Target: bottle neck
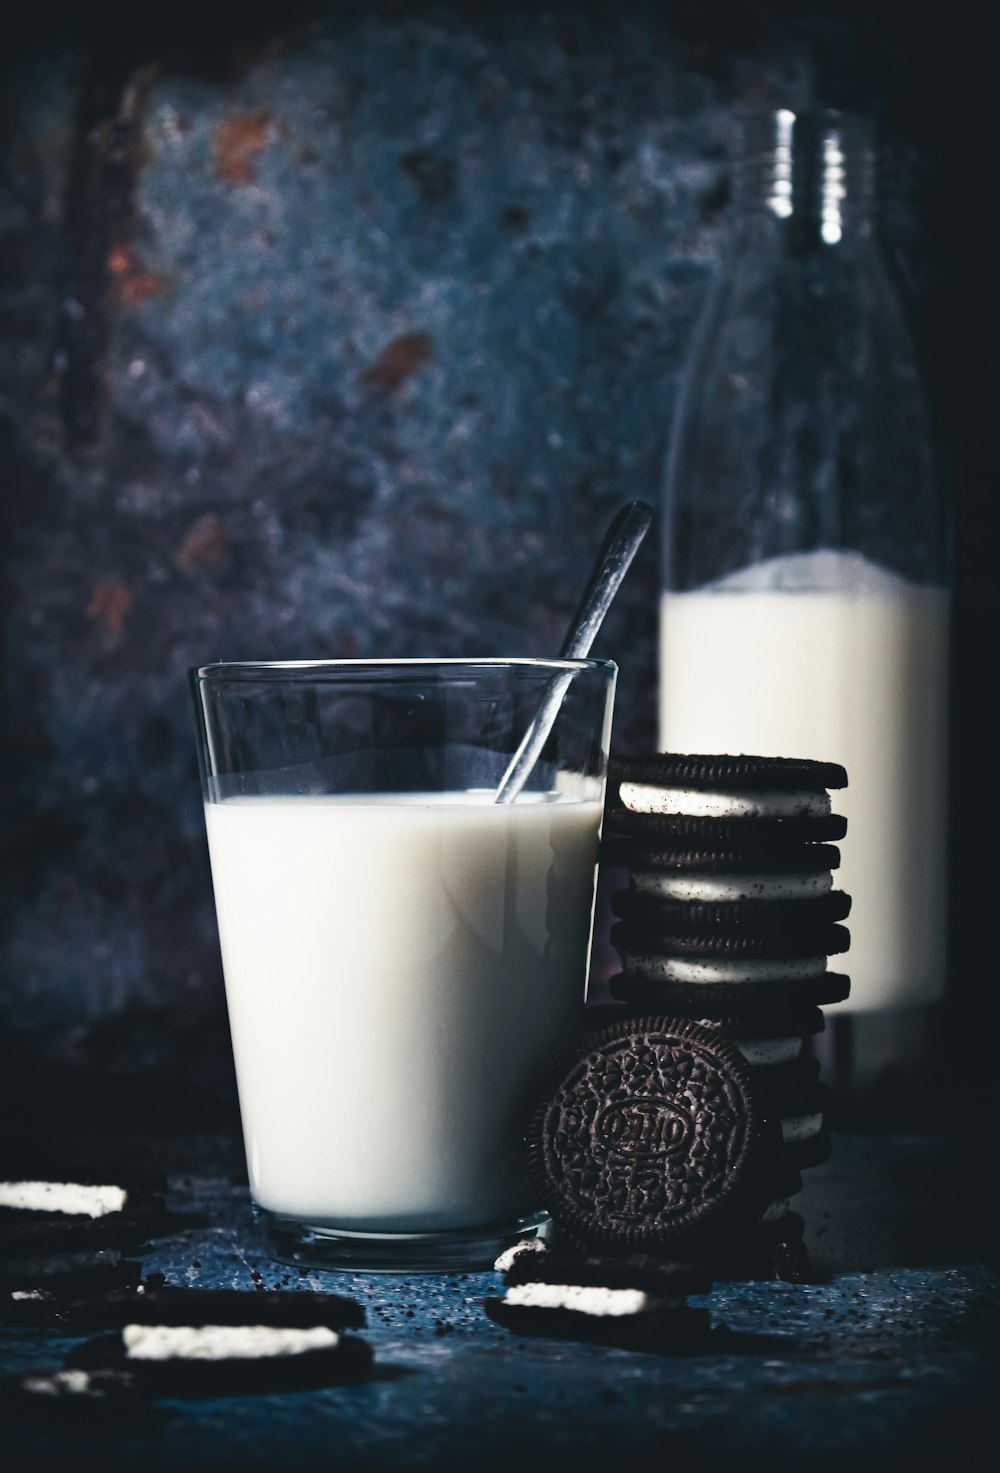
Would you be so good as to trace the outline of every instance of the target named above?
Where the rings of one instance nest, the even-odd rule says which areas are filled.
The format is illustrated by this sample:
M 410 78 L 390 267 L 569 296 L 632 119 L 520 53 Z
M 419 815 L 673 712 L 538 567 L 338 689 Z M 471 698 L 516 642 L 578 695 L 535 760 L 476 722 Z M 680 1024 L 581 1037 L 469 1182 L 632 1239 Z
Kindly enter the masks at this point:
M 735 206 L 737 218 L 774 220 L 790 240 L 831 250 L 872 236 L 877 175 L 874 133 L 871 123 L 861 116 L 830 111 L 799 115 L 785 109 L 744 118 L 742 151 L 735 178 Z

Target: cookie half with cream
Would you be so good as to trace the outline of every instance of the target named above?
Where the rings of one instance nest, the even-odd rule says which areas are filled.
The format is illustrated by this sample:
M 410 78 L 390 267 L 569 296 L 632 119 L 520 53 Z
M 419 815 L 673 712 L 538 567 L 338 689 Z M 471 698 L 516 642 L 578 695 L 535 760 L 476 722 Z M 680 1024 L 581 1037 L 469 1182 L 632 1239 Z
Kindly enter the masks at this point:
M 364 1380 L 370 1374 L 373 1358 L 369 1344 L 358 1336 L 343 1333 L 322 1324 L 307 1326 L 257 1323 L 250 1305 L 246 1322 L 239 1324 L 131 1322 L 110 1334 L 80 1343 L 66 1359 L 66 1369 L 125 1371 L 155 1396 L 190 1398 L 300 1390 Z
M 687 1296 L 708 1293 L 712 1285 L 703 1268 L 641 1256 L 614 1257 L 550 1252 L 515 1256 L 504 1277 L 505 1294 L 484 1300 L 486 1312 L 495 1322 L 519 1335 L 579 1340 L 637 1350 L 667 1353 L 694 1350 L 704 1343 L 709 1327 L 707 1311 L 688 1306 Z

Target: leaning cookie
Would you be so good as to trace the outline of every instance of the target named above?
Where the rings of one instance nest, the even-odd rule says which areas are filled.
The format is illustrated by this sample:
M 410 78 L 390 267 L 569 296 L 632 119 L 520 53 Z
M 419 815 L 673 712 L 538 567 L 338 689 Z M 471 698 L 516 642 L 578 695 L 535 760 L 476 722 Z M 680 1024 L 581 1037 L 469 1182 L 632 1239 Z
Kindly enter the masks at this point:
M 776 1159 L 777 1123 L 761 1114 L 750 1066 L 735 1047 L 713 1031 L 684 1020 L 656 1017 L 618 1023 L 584 1038 L 561 1063 L 535 1108 L 526 1138 L 528 1169 L 537 1195 L 565 1239 L 587 1252 L 676 1256 L 675 1248 L 697 1242 L 706 1233 L 760 1220 L 780 1200 L 770 1176 Z
M 289 1391 L 362 1381 L 369 1376 L 374 1356 L 365 1340 L 318 1324 L 307 1328 L 250 1323 L 235 1325 L 126 1324 L 118 1331 L 83 1342 L 66 1358 L 66 1368 L 127 1370 L 155 1396 L 189 1398 Z

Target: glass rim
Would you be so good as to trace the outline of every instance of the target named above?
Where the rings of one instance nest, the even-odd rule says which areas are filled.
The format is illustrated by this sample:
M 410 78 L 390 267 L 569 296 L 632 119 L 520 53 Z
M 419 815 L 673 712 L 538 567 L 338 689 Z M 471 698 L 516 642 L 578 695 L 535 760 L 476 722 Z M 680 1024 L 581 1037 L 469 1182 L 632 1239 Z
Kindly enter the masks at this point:
M 244 679 L 286 675 L 291 678 L 340 673 L 360 673 L 371 671 L 373 675 L 391 670 L 431 671 L 437 669 L 455 670 L 460 668 L 497 670 L 505 668 L 558 672 L 590 670 L 614 673 L 618 668 L 616 662 L 603 658 L 565 658 L 503 657 L 487 656 L 483 657 L 401 658 L 340 658 L 316 660 L 254 661 L 219 661 L 193 667 L 188 671 L 193 681 L 204 682 L 220 679 Z

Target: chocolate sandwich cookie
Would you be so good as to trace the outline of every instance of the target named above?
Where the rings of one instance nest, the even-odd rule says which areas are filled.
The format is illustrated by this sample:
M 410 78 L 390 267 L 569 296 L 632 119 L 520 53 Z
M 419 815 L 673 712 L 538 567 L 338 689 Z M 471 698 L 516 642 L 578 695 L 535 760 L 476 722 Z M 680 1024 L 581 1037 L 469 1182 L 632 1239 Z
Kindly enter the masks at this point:
M 686 1306 L 661 1310 L 650 1304 L 649 1297 L 636 1290 L 580 1289 L 557 1289 L 537 1284 L 512 1287 L 501 1297 L 488 1298 L 482 1302 L 487 1315 L 493 1321 L 516 1335 L 578 1341 L 649 1354 L 691 1354 L 707 1348 L 710 1342 L 710 1319 L 707 1311 Z
M 692 989 L 698 994 L 691 1000 L 690 1011 L 675 1009 L 675 1016 L 690 1016 L 692 1021 L 716 1030 L 736 1046 L 753 1068 L 779 1068 L 803 1058 L 806 1039 L 823 1031 L 826 1022 L 819 1007 L 796 1009 L 774 1014 L 751 1008 L 747 1015 L 712 1017 L 703 990 Z M 628 1020 L 634 1011 L 625 1003 L 594 1005 L 585 1011 L 585 1028 L 590 1031 Z M 648 1007 L 640 1011 L 648 1014 Z
M 526 1138 L 528 1167 L 534 1189 L 566 1239 L 586 1251 L 665 1254 L 718 1224 L 756 1221 L 774 1199 L 762 1175 L 773 1162 L 778 1127 L 760 1112 L 750 1067 L 737 1049 L 715 1032 L 684 1020 L 656 1017 L 613 1025 L 583 1039 L 561 1064 L 535 1108 Z
M 144 1286 L 133 1290 L 66 1299 L 48 1295 L 48 1322 L 73 1334 L 119 1328 L 127 1324 L 210 1325 L 224 1326 L 253 1324 L 302 1329 L 323 1326 L 335 1329 L 355 1329 L 365 1327 L 365 1308 L 355 1299 L 334 1294 L 223 1289 L 215 1290 L 173 1286 L 150 1288 Z M 38 1305 L 40 1315 L 46 1310 L 44 1303 Z
M 670 1011 L 671 1016 L 684 1017 L 718 1029 L 722 1036 L 733 1040 L 747 1038 L 797 1038 L 801 1041 L 825 1030 L 825 1019 L 819 1006 L 802 1004 L 800 999 L 779 1008 L 764 1006 L 752 988 L 749 994 L 739 993 L 731 1009 L 721 1005 L 715 987 L 706 988 L 703 984 L 679 984 L 671 990 L 673 1000 Z M 623 1000 L 602 1006 L 618 1009 L 619 1019 L 633 1011 L 629 1003 Z M 651 994 L 658 984 L 648 984 L 647 994 Z M 587 1018 L 599 1011 L 595 1008 L 587 1011 Z M 651 1010 L 648 1004 L 643 1009 L 647 1015 Z M 771 1062 L 788 1061 L 775 1058 Z M 617 1020 L 608 1016 L 608 1022 Z M 803 1052 L 800 1046 L 796 1056 Z
M 154 1163 L 133 1153 L 91 1143 L 86 1149 L 68 1150 L 43 1138 L 0 1136 L 0 1184 L 28 1181 L 115 1188 L 140 1198 L 165 1193 L 167 1186 L 166 1173 Z
M 654 963 L 667 958 L 667 967 L 655 966 L 655 974 L 674 980 L 706 982 L 789 976 L 811 976 L 826 967 L 826 957 L 847 952 L 850 942 L 849 930 L 839 924 L 819 925 L 807 932 L 785 931 L 767 935 L 685 933 L 646 917 L 617 922 L 610 936 L 619 951 L 624 947 L 640 955 L 651 953 Z
M 837 889 L 809 898 L 702 901 L 691 899 L 670 899 L 632 888 L 612 892 L 611 909 L 622 920 L 656 932 L 689 934 L 758 936 L 762 937 L 800 935 L 805 939 L 832 923 L 844 920 L 851 911 L 851 896 Z
M 828 789 L 846 786 L 846 772 L 838 764 L 776 758 L 741 756 L 704 756 L 668 753 L 614 760 L 609 764 L 609 828 L 659 844 L 672 839 L 680 846 L 750 843 L 754 845 L 839 839 L 847 829 L 844 819 L 832 813 Z
M 738 1008 L 729 1014 L 714 1005 L 715 991 L 695 983 L 686 989 L 685 996 L 691 1000 L 672 1011 L 671 1016 L 686 1017 L 717 1029 L 723 1036 L 731 1039 L 781 1037 L 803 1040 L 825 1031 L 825 1019 L 820 1007 L 796 1005 L 779 1010 L 763 1009 L 759 1005 L 748 1008 Z M 616 1021 L 623 1021 L 631 1014 L 627 1003 L 617 1002 L 592 1006 L 586 1010 L 585 1019 L 587 1028 L 601 1027 Z M 769 1061 L 775 1063 L 789 1060 L 774 1058 Z M 801 1047 L 794 1056 L 801 1054 Z
M 611 996 L 640 1012 L 664 1012 L 675 1016 L 714 1015 L 731 1019 L 776 1017 L 793 1009 L 830 1004 L 844 1000 L 850 993 L 849 976 L 838 972 L 826 971 L 811 977 L 753 981 L 696 983 L 654 979 L 627 971 L 612 977 L 608 983 Z
M 774 818 L 717 818 L 639 813 L 610 801 L 606 810 L 609 833 L 638 840 L 643 844 L 697 847 L 759 845 L 763 855 L 777 847 L 842 840 L 847 833 L 847 821 L 843 816 L 831 813 L 825 816 Z
M 0 1286 L 18 1290 L 46 1286 L 47 1281 L 60 1277 L 114 1268 L 129 1253 L 135 1250 L 155 1231 L 163 1226 L 164 1214 L 162 1204 L 135 1204 L 125 1211 L 96 1218 L 11 1210 L 0 1214 Z
M 818 1007 L 779 1015 L 765 1013 L 747 1018 L 700 1019 L 704 1025 L 715 1028 L 738 1048 L 755 1072 L 755 1079 L 759 1081 L 768 1077 L 755 1071 L 779 1070 L 804 1059 L 806 1038 L 824 1029 L 823 1015 Z
M 850 933 L 842 926 L 832 924 L 809 933 L 783 933 L 770 936 L 681 934 L 632 920 L 619 922 L 611 929 L 611 941 L 621 960 L 623 971 L 629 978 L 659 987 L 677 984 L 700 987 L 715 994 L 716 1005 L 726 997 L 739 995 L 740 988 L 768 989 L 762 996 L 769 996 L 775 1007 L 813 1005 L 835 1001 L 846 995 L 842 981 L 829 981 L 827 957 L 847 950 Z M 624 1001 L 635 1001 L 624 990 L 612 994 Z
M 772 797 L 784 801 L 782 812 L 810 812 L 825 790 L 847 787 L 847 770 L 838 763 L 805 759 L 737 754 L 685 754 L 665 752 L 643 756 L 611 757 L 608 767 L 608 784 L 617 789 L 620 801 L 638 811 L 671 811 L 690 812 L 699 792 L 738 798 L 741 812 Z
M 802 1215 L 790 1209 L 777 1221 L 759 1227 L 753 1232 L 718 1242 L 710 1258 L 711 1273 L 718 1280 L 774 1279 L 797 1283 L 816 1281 L 803 1240 L 804 1224 Z
M 16 1233 L 22 1228 L 30 1229 L 38 1244 L 53 1234 L 61 1246 L 74 1234 L 89 1242 L 116 1240 L 125 1243 L 140 1241 L 164 1225 L 168 1217 L 162 1197 L 148 1192 L 140 1192 L 121 1183 L 98 1179 L 90 1181 L 56 1180 L 37 1176 L 17 1177 L 0 1178 L 0 1245 L 6 1234 Z
M 781 1159 L 799 1170 L 823 1163 L 830 1155 L 830 1139 L 824 1128 L 825 1120 L 832 1098 L 829 1087 L 819 1082 L 819 1064 L 817 1060 L 802 1060 L 794 1064 L 755 1072 L 761 1108 L 767 1114 L 779 1122 L 782 1143 L 780 1149 Z
M 687 1306 L 687 1295 L 708 1293 L 712 1283 L 703 1268 L 640 1256 L 616 1258 L 548 1253 L 518 1255 L 505 1275 L 506 1294 L 484 1301 L 487 1314 L 496 1322 L 519 1334 L 583 1340 L 633 1349 L 665 1351 L 696 1348 L 708 1330 L 708 1316 Z
M 780 1120 L 783 1155 L 795 1154 L 795 1148 L 803 1147 L 822 1134 L 826 1115 L 829 1110 L 832 1097 L 828 1086 L 817 1082 L 803 1088 L 801 1092 L 778 1098 L 769 1108 L 772 1114 Z M 804 1159 L 811 1153 L 807 1150 L 798 1150 L 797 1159 Z
M 785 1156 L 800 1172 L 827 1163 L 832 1153 L 832 1140 L 828 1131 L 822 1128 L 815 1133 L 796 1141 L 784 1145 L 782 1149 Z
M 127 1371 L 155 1396 L 189 1398 L 291 1391 L 366 1380 L 374 1359 L 368 1342 L 325 1326 L 283 1327 L 251 1322 L 236 1325 L 125 1324 L 120 1330 L 80 1343 L 66 1358 L 67 1369 Z
M 803 1098 L 816 1089 L 820 1071 L 819 1059 L 811 1057 L 800 1057 L 789 1062 L 754 1069 L 754 1078 L 763 1107 L 769 1110 Z
M 762 848 L 759 843 L 736 846 L 697 847 L 644 841 L 638 836 L 611 835 L 602 840 L 601 860 L 649 876 L 649 891 L 670 898 L 717 900 L 726 899 L 805 898 L 832 888 L 832 871 L 840 867 L 840 850 L 832 844 L 797 842 Z
M 754 1070 L 754 1082 L 760 1107 L 769 1115 L 777 1115 L 783 1119 L 825 1112 L 829 1108 L 831 1096 L 828 1086 L 819 1082 L 819 1064 L 815 1059 L 806 1059 L 780 1068 Z
M 690 1295 L 702 1295 L 711 1292 L 711 1279 L 702 1265 L 674 1262 L 646 1255 L 614 1256 L 568 1254 L 559 1250 L 542 1254 L 524 1254 L 514 1259 L 504 1276 L 504 1285 L 510 1286 L 534 1283 L 568 1287 L 592 1287 L 613 1290 L 637 1290 L 673 1307 L 679 1305 Z
M 792 1200 L 802 1191 L 802 1180 L 799 1168 L 781 1152 L 761 1172 L 761 1180 L 766 1186 L 767 1204 L 757 1217 L 754 1226 L 755 1230 L 766 1229 L 774 1231 L 775 1225 L 781 1222 L 790 1210 Z M 714 1240 L 729 1243 L 739 1236 L 728 1232 L 723 1238 L 716 1232 Z
M 167 1414 L 154 1406 L 151 1392 L 134 1376 L 121 1371 L 75 1369 L 37 1370 L 0 1380 L 0 1412 L 8 1424 L 43 1430 L 59 1429 L 72 1431 L 128 1434 L 153 1430 L 164 1422 Z
M 81 1298 L 96 1304 L 107 1303 L 121 1293 L 132 1291 L 139 1285 L 142 1263 L 102 1252 L 91 1267 L 82 1266 L 63 1272 L 51 1272 L 41 1277 L 36 1273 L 20 1280 L 16 1277 L 8 1277 L 0 1289 L 0 1322 L 13 1325 L 58 1328 L 64 1326 L 66 1309 Z
M 753 1273 L 763 1276 L 768 1272 L 774 1279 L 792 1283 L 819 1282 L 819 1277 L 811 1265 L 807 1248 L 803 1240 L 804 1220 L 800 1214 L 791 1210 L 769 1232 L 762 1235 L 762 1251 L 756 1266 L 752 1264 L 745 1265 L 739 1277 L 747 1278 Z

